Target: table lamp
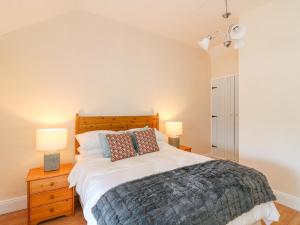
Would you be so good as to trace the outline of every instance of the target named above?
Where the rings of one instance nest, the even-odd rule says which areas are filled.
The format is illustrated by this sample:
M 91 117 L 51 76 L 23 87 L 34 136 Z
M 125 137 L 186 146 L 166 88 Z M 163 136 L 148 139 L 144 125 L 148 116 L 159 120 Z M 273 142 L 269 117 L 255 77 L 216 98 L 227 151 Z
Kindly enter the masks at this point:
M 166 133 L 169 137 L 168 138 L 168 143 L 173 146 L 179 148 L 180 144 L 180 140 L 179 136 L 182 135 L 183 131 L 183 126 L 182 122 L 167 122 L 166 125 Z
M 44 151 L 44 171 L 46 172 L 51 171 L 58 170 L 60 166 L 60 154 L 59 150 L 65 149 L 67 146 L 67 129 L 63 128 L 52 128 L 50 129 L 38 129 L 36 133 L 36 149 L 40 151 Z

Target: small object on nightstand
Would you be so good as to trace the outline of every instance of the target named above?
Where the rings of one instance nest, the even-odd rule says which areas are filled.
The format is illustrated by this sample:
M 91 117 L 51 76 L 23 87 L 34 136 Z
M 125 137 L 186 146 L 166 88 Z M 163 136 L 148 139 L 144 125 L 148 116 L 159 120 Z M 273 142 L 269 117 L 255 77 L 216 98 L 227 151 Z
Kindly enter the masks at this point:
M 60 152 L 58 151 L 67 147 L 67 129 L 63 128 L 58 128 L 56 129 L 38 129 L 36 133 L 36 148 L 37 150 L 44 151 L 44 171 L 54 171 L 59 169 L 60 161 Z
M 65 215 L 65 216 L 69 216 L 74 215 L 74 188 L 69 188 L 69 184 L 67 179 L 69 174 L 73 167 L 73 164 L 64 164 L 60 165 L 60 169 L 56 171 L 50 172 L 44 172 L 44 168 L 38 168 L 30 169 L 27 178 L 27 196 L 28 218 L 28 225 L 36 225 L 40 222 L 50 219 Z
M 192 148 L 188 146 L 180 145 L 179 149 L 180 149 L 184 151 L 191 152 Z
M 180 146 L 180 140 L 179 136 L 183 134 L 182 122 L 167 122 L 166 125 L 166 133 L 169 137 L 168 138 L 168 143 L 173 146 L 179 148 Z

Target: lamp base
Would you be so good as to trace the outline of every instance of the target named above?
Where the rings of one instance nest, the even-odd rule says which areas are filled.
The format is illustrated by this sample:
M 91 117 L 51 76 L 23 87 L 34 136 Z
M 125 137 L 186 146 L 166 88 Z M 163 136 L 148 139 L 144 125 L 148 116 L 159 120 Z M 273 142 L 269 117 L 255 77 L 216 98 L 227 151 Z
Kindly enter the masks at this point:
M 52 171 L 59 170 L 60 166 L 60 153 L 58 152 L 53 152 L 49 153 L 45 153 L 44 156 L 44 171 L 47 172 Z
M 180 138 L 178 137 L 168 137 L 168 143 L 173 146 L 177 148 L 179 148 L 180 144 Z

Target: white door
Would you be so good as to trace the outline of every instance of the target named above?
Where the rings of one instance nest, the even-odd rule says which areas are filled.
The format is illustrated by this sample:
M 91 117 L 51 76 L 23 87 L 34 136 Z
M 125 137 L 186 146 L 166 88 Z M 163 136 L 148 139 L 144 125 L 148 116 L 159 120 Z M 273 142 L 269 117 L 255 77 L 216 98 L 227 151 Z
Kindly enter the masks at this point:
M 238 76 L 229 76 L 231 77 L 220 78 L 213 80 L 212 85 L 212 151 L 213 155 L 220 158 L 238 161 Z

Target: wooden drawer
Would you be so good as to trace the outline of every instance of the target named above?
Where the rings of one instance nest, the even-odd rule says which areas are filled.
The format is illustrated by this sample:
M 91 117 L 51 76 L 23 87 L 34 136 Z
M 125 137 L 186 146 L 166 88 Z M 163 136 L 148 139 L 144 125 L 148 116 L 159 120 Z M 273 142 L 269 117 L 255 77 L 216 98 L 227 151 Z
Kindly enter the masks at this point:
M 30 221 L 43 221 L 47 219 L 53 218 L 62 215 L 64 215 L 71 212 L 73 207 L 73 200 L 71 199 L 67 199 L 62 201 L 61 201 L 46 205 L 33 208 L 30 209 Z
M 47 204 L 52 203 L 63 200 L 73 198 L 73 189 L 66 188 L 62 188 L 57 190 L 49 191 L 41 193 L 34 194 L 30 196 L 30 207 L 36 207 L 38 206 Z
M 63 176 L 59 176 L 51 178 L 45 179 L 35 180 L 30 182 L 30 194 L 33 194 L 41 192 L 53 190 L 61 188 L 68 187 L 69 185 L 67 179 L 67 175 Z

